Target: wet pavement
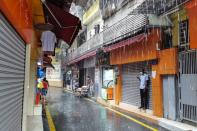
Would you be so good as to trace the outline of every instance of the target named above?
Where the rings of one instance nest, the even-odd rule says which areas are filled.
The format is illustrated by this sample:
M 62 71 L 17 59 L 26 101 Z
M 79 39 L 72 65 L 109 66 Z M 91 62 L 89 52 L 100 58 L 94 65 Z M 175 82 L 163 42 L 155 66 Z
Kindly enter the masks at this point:
M 51 88 L 48 93 L 47 102 L 48 100 L 48 107 L 50 111 L 55 127 L 57 131 L 147 131 L 151 130 L 138 124 L 109 110 L 95 102 L 90 101 L 82 98 L 79 98 L 70 93 L 66 92 L 63 92 L 63 89 L 57 88 Z M 158 129 L 158 127 L 157 126 L 153 126 L 153 124 L 147 125 L 149 126 L 163 131 L 163 129 Z M 46 129 L 45 127 L 45 131 L 47 131 Z

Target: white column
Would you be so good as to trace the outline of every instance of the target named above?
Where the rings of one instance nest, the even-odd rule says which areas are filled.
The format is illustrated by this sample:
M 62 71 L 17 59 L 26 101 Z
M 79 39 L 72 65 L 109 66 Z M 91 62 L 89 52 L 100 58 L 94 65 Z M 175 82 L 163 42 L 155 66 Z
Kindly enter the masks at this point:
M 27 131 L 27 109 L 28 103 L 27 105 L 28 101 L 28 92 L 29 86 L 30 70 L 30 51 L 31 53 L 30 45 L 26 45 L 26 53 L 25 68 L 25 77 L 24 88 L 24 92 L 23 107 L 23 118 L 22 127 L 22 131 Z

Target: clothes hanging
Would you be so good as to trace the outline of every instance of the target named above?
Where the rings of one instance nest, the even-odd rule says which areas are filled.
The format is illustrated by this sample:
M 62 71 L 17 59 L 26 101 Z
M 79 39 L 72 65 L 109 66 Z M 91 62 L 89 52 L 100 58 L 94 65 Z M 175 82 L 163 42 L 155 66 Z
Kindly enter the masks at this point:
M 54 52 L 55 44 L 57 41 L 56 37 L 54 33 L 50 31 L 46 31 L 42 32 L 41 38 L 42 46 L 42 50 L 45 52 Z

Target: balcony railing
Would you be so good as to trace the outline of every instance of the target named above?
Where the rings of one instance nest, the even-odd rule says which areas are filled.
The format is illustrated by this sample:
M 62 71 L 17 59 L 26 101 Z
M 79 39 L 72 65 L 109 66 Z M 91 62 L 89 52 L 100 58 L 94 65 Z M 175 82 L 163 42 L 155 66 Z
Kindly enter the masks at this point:
M 130 15 L 125 18 L 124 18 L 104 31 L 104 36 L 106 36 L 102 39 L 104 39 L 104 44 L 109 44 L 114 42 L 118 40 L 131 35 L 132 34 L 134 34 L 139 30 L 146 25 L 146 18 L 148 18 L 144 15 L 138 14 L 140 15 Z
M 87 41 L 78 48 L 68 55 L 67 62 L 71 61 L 90 51 L 95 50 L 103 45 L 103 32 L 102 32 L 98 34 L 93 37 L 89 40 Z
M 155 14 L 159 15 L 164 14 L 175 9 L 184 4 L 190 1 L 191 0 L 145 0 L 140 6 L 132 11 L 132 14 Z
M 78 48 L 68 55 L 67 60 L 67 62 L 69 62 L 90 51 L 95 50 L 102 46 L 112 43 L 131 35 L 136 33 L 137 31 L 142 29 L 146 24 L 147 18 L 145 15 L 130 15 L 125 18 L 121 20 L 115 24 L 106 29 L 102 32 L 94 36 L 94 37 L 87 41 Z

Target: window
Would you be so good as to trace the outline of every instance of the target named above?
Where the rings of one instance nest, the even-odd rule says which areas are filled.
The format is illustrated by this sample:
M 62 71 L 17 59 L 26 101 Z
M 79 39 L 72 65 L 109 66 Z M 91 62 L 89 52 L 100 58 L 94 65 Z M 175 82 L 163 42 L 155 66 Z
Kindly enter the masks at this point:
M 181 21 L 179 24 L 179 42 L 180 46 L 187 46 L 189 44 L 189 40 L 188 27 L 188 20 L 183 20 L 185 21 Z
M 169 29 L 165 29 L 163 33 L 163 47 L 161 48 L 165 49 L 172 48 L 172 35 L 171 28 L 167 28 Z

